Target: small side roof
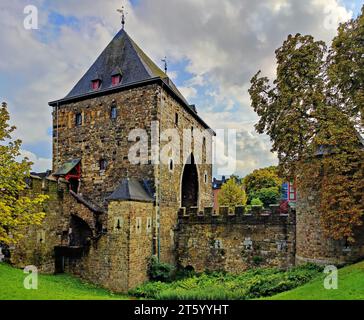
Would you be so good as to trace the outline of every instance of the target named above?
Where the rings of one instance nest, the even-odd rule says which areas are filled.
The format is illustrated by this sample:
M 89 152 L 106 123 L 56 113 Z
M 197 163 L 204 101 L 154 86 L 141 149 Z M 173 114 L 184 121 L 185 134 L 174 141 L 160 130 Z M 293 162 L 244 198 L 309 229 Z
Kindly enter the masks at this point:
M 114 192 L 106 200 L 113 201 L 133 201 L 150 202 L 154 202 L 154 198 L 149 194 L 143 186 L 137 179 L 131 178 L 124 178 Z
M 69 173 L 80 163 L 81 159 L 73 159 L 63 164 L 54 174 L 54 176 L 59 176 L 66 175 Z

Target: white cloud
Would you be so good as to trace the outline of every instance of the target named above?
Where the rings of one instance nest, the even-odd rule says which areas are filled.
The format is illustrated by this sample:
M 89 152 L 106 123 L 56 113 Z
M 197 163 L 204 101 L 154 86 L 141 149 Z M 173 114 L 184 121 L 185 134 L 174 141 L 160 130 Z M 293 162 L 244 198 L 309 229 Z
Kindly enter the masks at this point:
M 194 87 L 190 86 L 191 87 L 180 87 L 178 88 L 179 90 L 188 101 L 190 99 L 196 97 L 197 93 L 197 91 Z
M 201 116 L 215 128 L 238 128 L 253 132 L 253 123 L 257 118 L 250 106 L 248 91 L 250 78 L 261 68 L 266 76 L 274 77 L 275 71 L 274 50 L 280 46 L 289 33 L 307 33 L 327 42 L 334 36 L 338 22 L 347 20 L 352 14 L 336 0 L 268 0 L 262 1 L 240 0 L 168 0 L 140 0 L 138 6 L 131 7 L 129 1 L 125 1 L 128 13 L 126 27 L 128 32 L 143 49 L 158 63 L 162 57 L 167 56 L 174 62 L 187 61 L 186 69 L 192 76 L 190 80 L 186 80 L 181 90 L 187 98 L 196 99 L 203 88 L 210 88 L 213 93 L 213 105 L 207 104 L 197 106 Z M 48 101 L 63 97 L 79 79 L 120 27 L 120 17 L 115 10 L 121 5 L 119 0 L 101 1 L 77 0 L 54 1 L 50 0 L 33 0 L 32 3 L 40 8 L 40 31 L 28 31 L 23 28 L 23 7 L 29 3 L 24 0 L 1 2 L 0 37 L 2 41 L 0 67 L 0 93 L 2 100 L 8 101 L 12 119 L 18 128 L 17 133 L 24 143 L 52 143 L 46 131 L 51 125 L 51 109 L 47 106 Z M 269 152 L 269 143 L 264 136 L 244 135 L 244 144 L 240 146 L 238 153 L 240 172 L 265 164 L 274 163 L 274 157 Z M 56 27 L 47 21 L 52 11 L 79 20 L 78 28 L 70 26 Z M 253 145 L 261 151 L 253 154 Z M 179 74 L 179 69 L 178 74 L 171 72 L 172 78 Z
M 33 153 L 29 151 L 25 150 L 21 150 L 21 155 L 19 158 L 19 160 L 26 158 L 33 163 L 32 170 L 34 172 L 44 172 L 51 169 L 52 167 L 52 159 L 50 159 L 39 157 Z

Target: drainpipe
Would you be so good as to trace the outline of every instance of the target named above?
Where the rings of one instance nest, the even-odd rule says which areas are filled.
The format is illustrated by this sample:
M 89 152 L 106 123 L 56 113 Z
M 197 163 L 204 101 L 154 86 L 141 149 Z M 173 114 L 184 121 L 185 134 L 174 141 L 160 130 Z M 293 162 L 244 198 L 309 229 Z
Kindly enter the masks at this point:
M 56 162 L 57 168 L 59 165 L 59 102 L 57 102 L 56 109 L 56 128 L 57 132 L 56 139 Z
M 158 139 L 157 144 L 158 142 L 157 166 L 155 170 L 156 170 L 156 218 L 155 235 L 157 254 L 157 258 L 159 262 L 160 260 L 160 197 L 160 145 L 160 123 L 158 118 Z M 163 99 L 163 82 L 162 85 L 160 96 L 160 107 L 162 107 Z

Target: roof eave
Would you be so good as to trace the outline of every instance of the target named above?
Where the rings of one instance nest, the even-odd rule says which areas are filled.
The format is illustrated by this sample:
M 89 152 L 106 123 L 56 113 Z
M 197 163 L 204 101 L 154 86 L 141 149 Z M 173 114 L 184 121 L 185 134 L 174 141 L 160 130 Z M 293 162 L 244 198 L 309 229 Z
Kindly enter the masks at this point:
M 85 94 L 70 97 L 66 97 L 61 99 L 49 102 L 48 105 L 52 107 L 58 106 L 60 105 L 78 101 L 86 99 L 104 95 L 107 94 L 121 91 L 151 83 L 157 82 L 157 81 L 161 79 L 158 77 L 154 77 L 156 78 L 146 79 L 148 80 L 139 81 L 131 83 L 114 87 L 111 87 L 95 91 L 85 93 Z
M 148 84 L 158 83 L 158 82 L 166 87 L 175 99 L 183 105 L 188 113 L 190 113 L 196 120 L 202 124 L 205 129 L 211 130 L 213 135 L 216 136 L 216 132 L 204 121 L 190 107 L 171 87 L 165 80 L 160 77 L 155 77 L 150 79 L 131 83 L 115 87 L 107 88 L 98 91 L 90 92 L 80 95 L 61 99 L 49 102 L 49 106 L 54 107 L 65 104 L 79 101 L 100 96 L 107 95 L 105 94 L 115 93 L 129 89 L 142 86 Z

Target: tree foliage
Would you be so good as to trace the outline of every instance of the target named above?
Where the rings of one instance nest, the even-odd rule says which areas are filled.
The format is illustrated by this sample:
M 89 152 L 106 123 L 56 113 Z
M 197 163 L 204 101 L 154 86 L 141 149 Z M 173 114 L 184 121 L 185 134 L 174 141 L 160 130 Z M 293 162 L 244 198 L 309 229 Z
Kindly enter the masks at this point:
M 329 66 L 328 73 L 332 88 L 336 94 L 336 98 L 340 101 L 340 107 L 345 110 L 343 111 L 359 124 L 363 127 L 364 121 L 364 33 L 364 5 L 360 16 L 356 19 L 352 19 L 345 23 L 341 24 L 338 30 L 338 35 L 334 38 L 328 59 Z
M 247 201 L 247 197 L 245 191 L 242 186 L 237 183 L 236 179 L 232 178 L 230 178 L 222 187 L 218 197 L 219 204 L 224 206 L 228 206 L 231 208 L 240 205 L 245 205 Z
M 361 226 L 364 209 L 364 175 L 363 150 L 360 146 L 360 139 L 355 129 L 362 118 L 363 102 L 363 45 L 364 33 L 363 22 L 364 8 L 360 17 L 340 26 L 338 36 L 334 39 L 332 48 L 328 51 L 326 45 L 321 41 L 315 41 L 311 35 L 290 35 L 281 48 L 276 51 L 277 63 L 277 77 L 271 86 L 268 78 L 260 77 L 259 72 L 252 78 L 250 92 L 253 107 L 260 117 L 256 130 L 260 133 L 268 133 L 273 144 L 272 151 L 278 152 L 279 168 L 282 175 L 288 179 L 295 177 L 301 196 L 307 196 L 314 188 L 318 195 L 317 199 L 321 214 L 321 223 L 325 234 L 334 239 L 346 238 L 353 243 L 355 226 Z
M 243 180 L 244 187 L 246 192 L 248 196 L 248 203 L 254 198 L 259 198 L 267 205 L 275 203 L 273 198 L 277 198 L 278 201 L 280 197 L 281 188 L 283 181 L 278 174 L 278 169 L 275 165 L 270 167 L 254 170 L 251 174 L 247 175 Z M 267 201 L 265 201 L 260 197 L 264 197 Z M 267 199 L 271 197 L 271 202 Z M 275 194 L 273 196 L 272 192 L 273 190 Z
M 259 189 L 259 190 L 250 194 L 249 197 L 252 199 L 257 198 L 261 200 L 265 207 L 267 207 L 271 204 L 277 204 L 280 202 L 281 196 L 281 188 L 277 186 L 276 187 L 272 187 Z
M 29 177 L 32 163 L 24 159 L 20 163 L 16 160 L 20 155 L 21 140 L 12 140 L 11 135 L 16 128 L 8 124 L 10 119 L 6 104 L 2 103 L 0 110 L 0 204 L 0 243 L 11 244 L 15 244 L 22 238 L 27 227 L 31 225 L 40 225 L 45 215 L 42 211 L 42 203 L 48 198 L 42 195 L 31 197 L 25 196 L 26 186 L 25 178 Z

